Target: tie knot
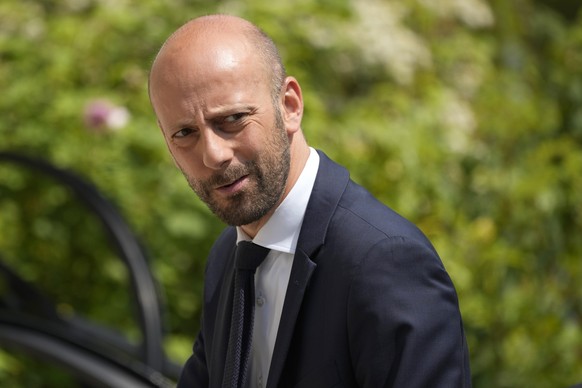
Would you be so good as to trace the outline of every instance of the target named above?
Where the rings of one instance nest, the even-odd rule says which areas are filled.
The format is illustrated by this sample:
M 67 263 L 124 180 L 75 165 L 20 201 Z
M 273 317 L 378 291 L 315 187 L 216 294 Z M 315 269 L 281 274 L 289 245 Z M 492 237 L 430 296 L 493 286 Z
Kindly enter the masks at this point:
M 237 246 L 236 251 L 235 269 L 240 270 L 250 270 L 254 272 L 259 265 L 260 265 L 267 255 L 270 249 L 260 246 L 249 241 L 240 241 Z

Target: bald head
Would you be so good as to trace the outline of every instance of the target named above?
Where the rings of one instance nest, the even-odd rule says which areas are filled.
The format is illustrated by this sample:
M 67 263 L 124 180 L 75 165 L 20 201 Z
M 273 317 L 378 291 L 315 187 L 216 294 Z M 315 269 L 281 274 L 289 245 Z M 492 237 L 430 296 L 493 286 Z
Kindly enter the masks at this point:
M 243 225 L 248 236 L 254 236 L 296 182 L 311 152 L 301 131 L 303 104 L 301 89 L 296 79 L 285 75 L 278 53 L 272 41 L 254 25 L 240 18 L 221 15 L 214 15 L 194 19 L 183 26 L 168 38 L 155 59 L 150 75 L 150 99 L 167 146 L 176 164 L 182 171 L 198 196 L 225 222 L 232 225 Z
M 179 28 L 165 42 L 155 58 L 150 74 L 150 98 L 152 88 L 155 88 L 157 80 L 173 75 L 178 76 L 179 70 L 184 71 L 184 66 L 189 58 L 195 57 L 201 70 L 226 70 L 243 60 L 251 60 L 257 72 L 261 72 L 268 79 L 273 99 L 277 98 L 286 75 L 279 53 L 273 41 L 258 27 L 244 19 L 228 15 L 208 15 L 191 20 Z

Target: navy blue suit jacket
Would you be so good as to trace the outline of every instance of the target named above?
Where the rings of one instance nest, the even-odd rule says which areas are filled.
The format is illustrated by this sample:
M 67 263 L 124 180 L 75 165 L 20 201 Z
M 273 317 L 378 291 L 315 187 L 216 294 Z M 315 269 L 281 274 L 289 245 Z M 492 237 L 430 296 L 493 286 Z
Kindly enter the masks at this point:
M 304 219 L 293 263 L 266 388 L 285 387 L 367 387 L 444 388 L 471 387 L 468 354 L 455 289 L 433 246 L 415 226 L 375 199 L 367 191 L 350 180 L 347 170 L 333 162 L 320 152 L 320 166 Z M 233 265 L 236 231 L 230 226 L 218 238 L 208 258 L 205 281 L 202 327 L 194 345 L 193 354 L 185 364 L 178 387 L 220 387 L 224 368 L 232 301 Z

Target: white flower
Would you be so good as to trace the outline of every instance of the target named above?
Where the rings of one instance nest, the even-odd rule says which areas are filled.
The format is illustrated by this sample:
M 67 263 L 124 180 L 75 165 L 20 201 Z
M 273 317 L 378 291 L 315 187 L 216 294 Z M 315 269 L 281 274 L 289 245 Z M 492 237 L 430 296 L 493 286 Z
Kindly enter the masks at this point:
M 126 107 L 113 105 L 110 101 L 102 99 L 98 99 L 89 102 L 85 107 L 84 116 L 85 125 L 89 128 L 95 130 L 102 130 L 104 129 L 117 130 L 122 128 L 128 124 L 130 118 L 130 114 Z
M 438 1 L 430 0 L 421 0 L 421 3 L 441 17 L 452 15 L 456 17 L 468 26 L 474 28 L 483 28 L 492 26 L 495 22 L 494 15 L 489 5 L 485 2 L 481 0 L 442 0 Z
M 129 111 L 124 107 L 117 106 L 110 110 L 106 118 L 106 125 L 111 129 L 120 129 L 126 126 L 129 121 L 130 117 Z
M 421 37 L 405 26 L 401 22 L 404 15 L 404 9 L 396 4 L 375 0 L 361 0 L 353 4 L 360 20 L 349 32 L 352 39 L 360 45 L 364 61 L 382 63 L 398 82 L 406 84 L 411 82 L 417 69 L 432 67 L 432 56 L 429 49 Z

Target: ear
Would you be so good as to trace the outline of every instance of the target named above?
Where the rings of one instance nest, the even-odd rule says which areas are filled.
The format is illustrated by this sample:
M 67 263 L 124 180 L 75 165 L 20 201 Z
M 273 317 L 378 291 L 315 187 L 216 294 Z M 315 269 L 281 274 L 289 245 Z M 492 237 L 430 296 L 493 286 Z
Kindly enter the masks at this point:
M 297 80 L 293 77 L 287 77 L 284 82 L 282 90 L 282 114 L 288 135 L 294 134 L 300 130 L 303 113 L 303 101 L 301 88 Z

